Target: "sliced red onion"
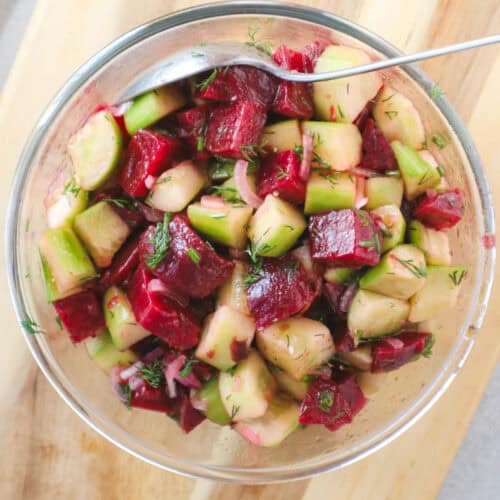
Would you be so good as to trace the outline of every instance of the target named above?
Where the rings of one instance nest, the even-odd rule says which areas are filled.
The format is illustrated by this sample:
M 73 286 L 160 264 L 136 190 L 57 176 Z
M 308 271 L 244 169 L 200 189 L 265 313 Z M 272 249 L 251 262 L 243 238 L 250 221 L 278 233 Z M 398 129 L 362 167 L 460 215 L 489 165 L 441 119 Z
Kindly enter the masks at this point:
M 178 382 L 186 387 L 196 389 L 200 389 L 202 386 L 201 382 L 198 379 L 192 371 L 185 377 L 180 376 L 180 374 L 175 377 L 175 378 Z
M 121 371 L 120 375 L 120 379 L 124 382 L 128 381 L 131 377 L 138 373 L 144 366 L 144 365 L 140 360 L 129 367 L 126 368 Z
M 299 176 L 303 181 L 307 181 L 309 178 L 312 159 L 313 153 L 313 137 L 308 133 L 306 132 L 302 134 L 302 158 L 299 172 Z
M 150 175 L 148 175 L 145 180 L 145 185 L 148 190 L 151 190 L 154 186 L 156 182 L 157 178 L 157 177 Z
M 366 181 L 365 177 L 361 176 L 356 176 L 356 190 L 355 207 L 360 210 L 369 201 L 365 195 Z
M 206 400 L 201 400 L 196 397 L 196 393 L 197 394 L 195 389 L 191 389 L 190 394 L 190 400 L 193 407 L 194 408 L 199 411 L 204 413 L 207 411 L 208 407 L 208 401 Z
M 146 364 L 149 364 L 164 355 L 165 351 L 163 347 L 157 346 L 159 347 L 157 347 L 151 351 L 145 354 L 143 358 L 143 362 Z
M 356 167 L 351 169 L 348 173 L 350 173 L 354 175 L 368 177 L 375 177 L 382 176 L 383 174 L 379 172 L 361 167 Z
M 160 280 L 158 279 L 154 279 L 149 282 L 148 287 L 148 291 L 152 293 L 158 293 L 164 295 L 173 300 L 183 307 L 187 307 L 189 305 L 189 301 L 187 297 L 173 289 Z
M 254 208 L 258 208 L 263 202 L 263 201 L 252 189 L 248 182 L 247 173 L 248 166 L 248 162 L 244 160 L 238 160 L 235 165 L 234 172 L 234 177 L 236 188 L 241 197 L 245 203 Z
M 146 385 L 146 383 L 144 379 L 139 377 L 134 376 L 129 377 L 128 384 L 129 386 L 132 391 L 140 390 L 139 389 Z
M 385 342 L 389 344 L 392 348 L 396 349 L 400 349 L 404 347 L 404 342 L 401 340 L 396 338 L 390 337 L 386 337 L 382 340 Z
M 111 386 L 114 393 L 122 402 L 127 402 L 127 396 L 124 390 L 120 379 L 120 375 L 123 368 L 119 366 L 114 366 L 111 370 L 110 374 Z
M 185 363 L 187 359 L 185 355 L 179 355 L 177 358 L 167 364 L 164 371 L 167 387 L 168 394 L 170 398 L 175 398 L 177 395 L 175 381 Z
M 339 303 L 339 310 L 342 312 L 347 313 L 349 309 L 351 303 L 357 290 L 358 286 L 356 283 L 352 283 L 354 284 L 349 285 L 344 292 L 341 297 Z
M 202 207 L 209 209 L 224 209 L 225 207 L 224 201 L 223 198 L 216 196 L 208 195 L 206 195 L 201 197 L 200 202 Z
M 160 210 L 150 207 L 139 201 L 135 201 L 134 206 L 137 210 L 148 222 L 153 223 L 162 222 L 164 219 L 164 213 Z

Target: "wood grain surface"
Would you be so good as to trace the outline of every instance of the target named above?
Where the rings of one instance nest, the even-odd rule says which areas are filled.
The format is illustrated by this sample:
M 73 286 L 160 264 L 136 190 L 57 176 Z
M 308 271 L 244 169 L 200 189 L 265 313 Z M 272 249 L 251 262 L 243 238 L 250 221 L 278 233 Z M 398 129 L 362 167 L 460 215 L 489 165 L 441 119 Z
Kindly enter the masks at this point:
M 172 499 L 317 500 L 325 498 L 418 500 L 435 498 L 498 358 L 500 350 L 497 329 L 500 318 L 500 297 L 495 286 L 487 318 L 471 355 L 462 371 L 447 393 L 413 429 L 379 452 L 348 468 L 307 481 L 267 486 L 236 486 L 191 479 L 164 472 L 127 455 L 93 432 L 67 407 L 36 368 L 18 331 L 6 284 L 5 261 L 0 267 L 0 312 L 3 328 L 0 340 L 0 498 L 32 500 L 161 498 Z M 13 172 L 23 145 L 38 116 L 59 87 L 81 63 L 117 36 L 139 24 L 172 11 L 201 3 L 177 0 L 39 0 L 9 80 L 0 98 L 0 159 L 4 181 L 0 185 L 0 205 L 2 225 Z M 468 0 L 309 0 L 301 3 L 322 8 L 353 20 L 378 33 L 406 52 L 500 32 L 500 1 L 491 0 Z M 500 174 L 498 170 L 498 112 L 500 105 L 500 52 L 497 46 L 426 62 L 422 66 L 441 87 L 468 125 L 482 156 L 497 205 L 500 199 Z

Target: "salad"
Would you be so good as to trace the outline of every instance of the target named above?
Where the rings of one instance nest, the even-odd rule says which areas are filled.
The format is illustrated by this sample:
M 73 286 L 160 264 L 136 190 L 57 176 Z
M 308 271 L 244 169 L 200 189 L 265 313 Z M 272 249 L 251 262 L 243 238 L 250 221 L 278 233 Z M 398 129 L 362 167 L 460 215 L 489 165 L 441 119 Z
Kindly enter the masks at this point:
M 221 426 L 228 425 L 254 446 L 275 446 L 302 425 L 323 425 L 332 432 L 351 422 L 375 393 L 376 382 L 384 373 L 431 354 L 434 336 L 420 324 L 455 306 L 467 269 L 452 260 L 448 231 L 462 219 L 463 203 L 460 191 L 449 186 L 445 176 L 448 165 L 439 165 L 428 148 L 429 141 L 420 116 L 411 101 L 375 72 L 311 85 L 282 81 L 254 67 L 236 66 L 216 69 L 203 75 L 147 93 L 124 105 L 101 105 L 73 135 L 67 147 L 73 174 L 53 180 L 45 201 L 47 228 L 40 238 L 39 249 L 48 298 L 56 311 L 56 321 L 74 343 L 83 343 L 93 361 L 110 376 L 110 388 L 124 405 L 166 413 L 187 433 L 207 419 Z M 316 41 L 299 52 L 281 45 L 272 56 L 277 65 L 301 72 L 322 72 L 369 62 L 369 56 L 360 49 Z M 447 147 L 447 135 L 431 136 L 435 147 Z

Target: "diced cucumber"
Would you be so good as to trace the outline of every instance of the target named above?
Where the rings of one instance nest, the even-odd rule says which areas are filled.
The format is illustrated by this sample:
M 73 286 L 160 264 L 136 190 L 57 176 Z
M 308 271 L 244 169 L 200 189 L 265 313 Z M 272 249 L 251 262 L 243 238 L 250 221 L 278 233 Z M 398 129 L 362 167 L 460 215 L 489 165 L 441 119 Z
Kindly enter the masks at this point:
M 318 167 L 330 168 L 337 171 L 345 171 L 358 165 L 361 159 L 361 147 L 362 139 L 358 128 L 354 125 L 350 123 L 336 123 L 326 122 L 306 121 L 302 123 L 303 131 L 308 133 L 314 137 L 314 151 L 313 164 L 320 163 Z
M 195 353 L 196 357 L 217 368 L 224 371 L 229 369 L 236 365 L 239 360 L 235 359 L 232 347 L 233 343 L 245 343 L 247 351 L 254 337 L 255 329 L 255 324 L 252 318 L 241 313 L 225 305 L 218 307 L 215 312 L 206 319 L 199 343 Z
M 182 108 L 186 103 L 186 98 L 177 85 L 169 85 L 164 87 L 148 92 L 134 99 L 133 103 L 124 115 L 125 124 L 128 132 L 131 136 L 140 129 L 148 127 L 155 123 L 168 114 Z
M 404 144 L 415 149 L 422 149 L 425 139 L 425 130 L 420 116 L 417 110 L 409 99 L 391 87 L 385 86 L 383 90 L 379 95 L 373 109 L 373 115 L 379 127 L 389 141 L 400 141 Z
M 231 275 L 219 290 L 217 304 L 221 306 L 225 305 L 246 315 L 250 315 L 247 300 L 247 288 L 244 282 L 248 271 L 248 267 L 244 262 L 238 261 L 234 261 L 235 266 Z
M 215 374 L 209 381 L 205 383 L 201 389 L 196 392 L 195 399 L 203 402 L 207 409 L 203 412 L 208 419 L 222 426 L 227 425 L 231 422 L 231 418 L 228 414 L 222 402 L 219 391 L 219 376 Z
M 242 201 L 241 197 L 236 187 L 234 177 L 230 177 L 219 186 L 217 190 L 217 195 L 221 196 L 225 201 L 237 203 L 243 202 Z M 256 192 L 256 177 L 255 173 L 248 173 L 247 178 L 248 184 L 252 190 L 252 191 Z
M 74 167 L 76 181 L 81 188 L 88 191 L 92 191 L 104 184 L 118 166 L 123 140 L 120 128 L 109 111 L 103 110 L 91 116 L 84 126 L 72 136 L 68 144 L 68 151 Z
M 300 381 L 330 359 L 335 350 L 331 334 L 327 327 L 323 323 L 308 318 L 294 317 L 279 321 L 257 332 L 256 339 L 257 345 L 261 353 L 268 361 L 282 369 L 296 380 Z
M 78 187 L 74 179 L 70 179 L 67 183 L 50 196 L 46 201 L 46 211 L 47 223 L 50 228 L 55 228 L 73 224 L 74 216 L 86 209 L 88 202 L 88 192 Z
M 278 387 L 284 391 L 289 394 L 294 398 L 299 401 L 303 400 L 306 394 L 309 384 L 308 377 L 304 377 L 304 379 L 298 381 L 289 375 L 284 371 L 278 368 L 272 370 L 274 376 L 278 384 Z
M 456 305 L 461 287 L 466 275 L 466 268 L 462 266 L 428 266 L 425 286 L 413 296 L 410 302 L 411 306 L 409 320 L 415 323 L 431 319 L 444 311 L 451 309 Z
M 354 207 L 356 195 L 356 185 L 354 177 L 348 174 L 326 169 L 323 171 L 313 171 L 310 175 L 307 185 L 304 213 L 311 214 Z
M 360 75 L 313 83 L 313 96 L 316 113 L 321 119 L 340 122 L 353 122 L 369 101 L 375 97 L 383 82 L 379 74 L 375 72 Z M 339 45 L 329 45 L 318 58 L 314 69 L 315 73 L 337 70 L 372 62 L 370 56 L 365 52 L 356 48 Z
M 65 293 L 60 293 L 57 288 L 55 281 L 44 257 L 40 254 L 41 263 L 44 280 L 47 296 L 47 301 L 52 302 L 61 299 L 69 295 L 71 295 L 79 291 L 81 288 L 76 288 L 69 291 Z
M 279 444 L 299 426 L 299 405 L 291 399 L 283 395 L 277 394 L 269 404 L 267 411 L 262 417 L 249 420 L 241 421 L 235 424 L 234 429 L 246 440 L 254 445 L 264 447 L 271 447 Z
M 368 371 L 364 371 L 357 374 L 356 378 L 359 386 L 362 391 L 363 395 L 367 398 L 371 398 L 383 388 L 384 384 L 387 380 L 388 373 L 384 372 L 372 373 Z
M 437 171 L 440 176 L 440 182 L 433 188 L 437 191 L 445 191 L 451 188 L 450 187 L 449 184 L 444 176 L 444 173 L 442 169 L 439 165 L 437 161 L 430 151 L 426 149 L 418 151 L 418 154 Z
M 113 257 L 126 240 L 130 233 L 130 229 L 128 226 L 106 201 L 101 201 L 82 212 L 75 217 L 74 226 L 75 231 L 86 247 L 91 255 L 95 263 L 100 267 L 106 267 L 110 265 Z
M 234 370 L 227 372 L 221 372 L 219 376 L 219 390 L 222 401 L 227 412 L 230 416 L 232 421 L 236 422 L 248 419 L 261 417 L 266 413 L 269 403 L 272 399 L 276 390 L 276 382 L 267 368 L 266 364 L 255 350 L 251 350 L 248 357 L 239 363 Z
M 379 294 L 366 290 L 360 289 L 355 295 L 349 309 L 347 320 L 349 330 L 354 333 L 357 338 L 368 338 L 380 336 L 392 333 L 397 331 L 401 328 L 408 318 L 410 306 L 409 302 Z
M 412 220 L 408 227 L 407 233 L 409 242 L 414 244 L 424 252 L 427 264 L 432 265 L 440 265 L 449 266 L 451 263 L 451 253 L 449 239 L 448 235 L 443 231 L 438 231 L 427 227 L 417 220 Z
M 386 205 L 392 205 L 401 206 L 404 188 L 403 181 L 400 177 L 373 177 L 366 180 L 366 194 L 368 201 L 366 205 L 366 210 L 371 210 L 378 207 Z
M 128 348 L 151 334 L 137 323 L 137 322 L 126 294 L 116 286 L 112 286 L 105 292 L 103 300 L 103 307 L 106 324 L 113 342 L 117 349 L 121 351 Z
M 379 263 L 374 267 L 368 270 L 360 280 L 359 284 L 361 288 L 367 290 L 403 300 L 407 300 L 425 285 L 426 269 L 425 257 L 422 251 L 413 245 L 406 244 L 395 247 L 384 255 Z
M 54 229 L 49 229 L 44 232 L 41 238 L 39 246 L 41 256 L 45 261 L 49 272 L 53 280 L 59 298 L 71 291 L 79 287 L 84 282 L 95 277 L 96 272 L 91 260 L 87 254 L 83 246 L 72 229 L 65 227 Z
M 357 272 L 357 269 L 347 268 L 327 268 L 323 276 L 325 280 L 331 283 L 342 285 L 349 283 L 353 277 Z
M 437 170 L 434 168 L 421 157 L 416 150 L 409 146 L 407 146 L 398 141 L 393 141 L 391 145 L 396 157 L 399 168 L 404 182 L 405 190 L 405 196 L 408 200 L 412 200 L 429 189 L 434 187 L 439 183 L 441 178 Z
M 382 253 L 402 243 L 404 240 L 406 228 L 406 221 L 399 207 L 392 205 L 385 205 L 372 210 L 371 213 L 379 216 L 384 224 L 385 228 L 382 232 Z
M 250 222 L 248 234 L 252 243 L 253 247 L 259 255 L 270 257 L 277 257 L 287 252 L 296 242 L 306 228 L 306 221 L 301 211 L 289 203 L 273 195 L 268 195 L 265 199 L 264 203 L 257 209 Z
M 213 181 L 221 181 L 226 180 L 233 176 L 235 164 L 236 160 L 217 156 L 210 159 L 208 166 L 208 170 L 209 178 Z M 251 171 L 252 164 L 250 164 L 248 170 Z
M 340 358 L 356 368 L 363 371 L 370 371 L 372 363 L 371 345 L 369 343 L 358 345 L 358 347 L 353 351 L 347 352 L 338 352 L 337 354 Z
M 90 356 L 102 370 L 104 370 L 108 374 L 115 365 L 123 365 L 125 366 L 133 363 L 139 359 L 132 350 L 118 350 L 112 341 L 109 332 L 105 329 L 93 337 L 84 340 L 86 349 Z
M 209 208 L 202 206 L 199 202 L 188 205 L 187 214 L 189 219 L 194 229 L 203 234 L 211 240 L 238 249 L 242 249 L 246 246 L 247 238 L 246 228 L 253 211 L 251 207 L 243 204 L 233 204 L 226 202 L 223 209 Z
M 207 177 L 203 168 L 194 164 L 194 162 L 188 160 L 180 163 L 164 172 L 157 180 L 150 193 L 147 199 L 147 203 L 151 206 L 165 212 L 181 212 L 194 199 L 201 190 L 207 181 Z
M 299 146 L 302 145 L 302 135 L 299 122 L 298 120 L 286 120 L 266 126 L 263 131 L 262 137 L 265 142 L 265 147 L 275 152 L 294 150 L 295 146 Z

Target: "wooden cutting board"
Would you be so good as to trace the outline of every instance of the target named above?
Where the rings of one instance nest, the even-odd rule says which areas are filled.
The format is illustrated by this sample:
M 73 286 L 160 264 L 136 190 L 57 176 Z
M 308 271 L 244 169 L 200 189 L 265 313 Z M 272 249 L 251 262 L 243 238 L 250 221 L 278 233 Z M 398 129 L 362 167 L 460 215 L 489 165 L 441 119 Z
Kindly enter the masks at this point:
M 413 429 L 379 452 L 348 468 L 307 481 L 258 487 L 227 485 L 191 479 L 164 472 L 140 461 L 117 449 L 86 426 L 61 400 L 36 368 L 18 331 L 6 286 L 5 264 L 1 265 L 0 315 L 4 327 L 0 343 L 0 499 L 140 499 L 144 498 L 191 499 L 300 499 L 315 500 L 324 498 L 353 499 L 434 499 L 446 474 L 497 361 L 500 350 L 497 327 L 500 317 L 500 296 L 495 286 L 486 321 L 469 360 L 449 391 Z M 163 0 L 39 0 L 9 80 L 0 99 L 0 159 L 4 180 L 0 185 L 0 205 L 2 225 L 13 172 L 22 147 L 35 121 L 50 99 L 68 77 L 82 62 L 120 34 L 148 20 L 201 2 Z M 500 3 L 496 0 L 472 0 L 424 0 L 408 2 L 399 0 L 311 0 L 302 2 L 346 17 L 376 32 L 406 52 L 500 32 Z M 427 62 L 422 66 L 445 92 L 468 125 L 482 156 L 498 206 L 500 198 L 500 177 L 498 159 L 500 92 L 500 51 L 497 46 Z

